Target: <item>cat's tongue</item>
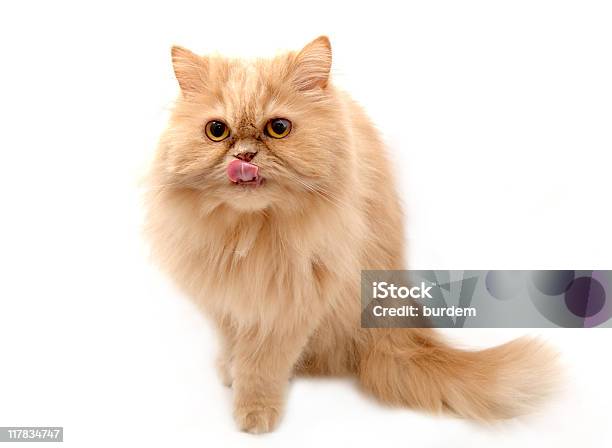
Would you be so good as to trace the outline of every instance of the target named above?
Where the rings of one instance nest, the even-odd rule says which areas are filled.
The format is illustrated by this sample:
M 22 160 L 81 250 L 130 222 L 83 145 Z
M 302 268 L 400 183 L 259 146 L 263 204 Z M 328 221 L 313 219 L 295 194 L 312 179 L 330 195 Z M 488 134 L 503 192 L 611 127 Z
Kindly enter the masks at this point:
M 258 166 L 252 164 L 238 159 L 236 159 L 228 164 L 227 170 L 227 174 L 230 180 L 235 183 L 242 182 L 256 181 L 258 178 Z

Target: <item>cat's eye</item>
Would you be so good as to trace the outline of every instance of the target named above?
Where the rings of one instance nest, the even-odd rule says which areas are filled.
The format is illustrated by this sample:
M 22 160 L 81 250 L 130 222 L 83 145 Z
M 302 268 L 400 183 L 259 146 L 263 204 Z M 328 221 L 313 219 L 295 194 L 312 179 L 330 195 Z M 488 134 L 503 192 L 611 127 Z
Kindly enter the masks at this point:
M 211 140 L 217 142 L 221 141 L 225 139 L 229 136 L 229 129 L 226 124 L 222 122 L 217 120 L 213 120 L 208 122 L 205 127 L 205 132 L 207 137 Z
M 266 126 L 265 131 L 268 136 L 279 139 L 286 137 L 290 133 L 291 129 L 291 122 L 288 120 L 280 118 L 269 120 Z

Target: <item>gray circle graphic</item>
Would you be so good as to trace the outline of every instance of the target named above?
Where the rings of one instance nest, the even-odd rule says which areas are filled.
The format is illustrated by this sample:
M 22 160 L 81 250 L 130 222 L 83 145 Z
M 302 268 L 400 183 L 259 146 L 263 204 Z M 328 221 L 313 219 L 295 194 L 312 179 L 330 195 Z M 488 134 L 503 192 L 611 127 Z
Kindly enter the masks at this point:
M 494 297 L 500 300 L 509 300 L 515 297 L 519 292 L 523 283 L 521 271 L 507 270 L 509 271 L 489 271 L 486 276 L 485 283 L 487 291 Z
M 575 271 L 571 270 L 561 270 L 557 271 L 534 271 L 531 276 L 533 283 L 539 291 L 546 295 L 553 296 L 560 295 L 567 291 L 575 276 Z

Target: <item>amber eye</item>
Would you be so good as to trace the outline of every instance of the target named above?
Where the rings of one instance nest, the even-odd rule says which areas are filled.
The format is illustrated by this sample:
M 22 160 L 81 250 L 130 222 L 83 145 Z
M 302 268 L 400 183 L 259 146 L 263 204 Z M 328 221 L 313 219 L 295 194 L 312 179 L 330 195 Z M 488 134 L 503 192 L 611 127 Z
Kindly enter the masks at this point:
M 225 123 L 218 121 L 214 120 L 208 122 L 205 127 L 205 131 L 206 135 L 209 139 L 213 141 L 218 142 L 223 140 L 229 136 L 229 130 Z
M 289 120 L 278 118 L 269 121 L 266 125 L 265 129 L 268 136 L 279 139 L 286 137 L 290 133 L 291 129 L 291 123 Z

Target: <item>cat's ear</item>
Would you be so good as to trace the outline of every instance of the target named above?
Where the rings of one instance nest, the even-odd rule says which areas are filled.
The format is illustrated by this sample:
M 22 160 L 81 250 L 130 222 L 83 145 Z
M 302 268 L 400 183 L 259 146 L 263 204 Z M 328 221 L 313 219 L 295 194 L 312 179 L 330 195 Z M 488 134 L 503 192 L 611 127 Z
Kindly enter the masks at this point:
M 332 60 L 331 45 L 329 39 L 325 36 L 320 36 L 308 44 L 297 54 L 293 63 L 293 71 L 294 81 L 298 89 L 303 91 L 326 87 L 328 83 Z
M 208 69 L 208 62 L 207 58 L 199 56 L 192 52 L 184 48 L 177 46 L 173 46 L 171 51 L 173 67 L 176 78 L 183 92 L 188 93 L 201 91 L 205 89 L 206 85 L 206 80 Z

